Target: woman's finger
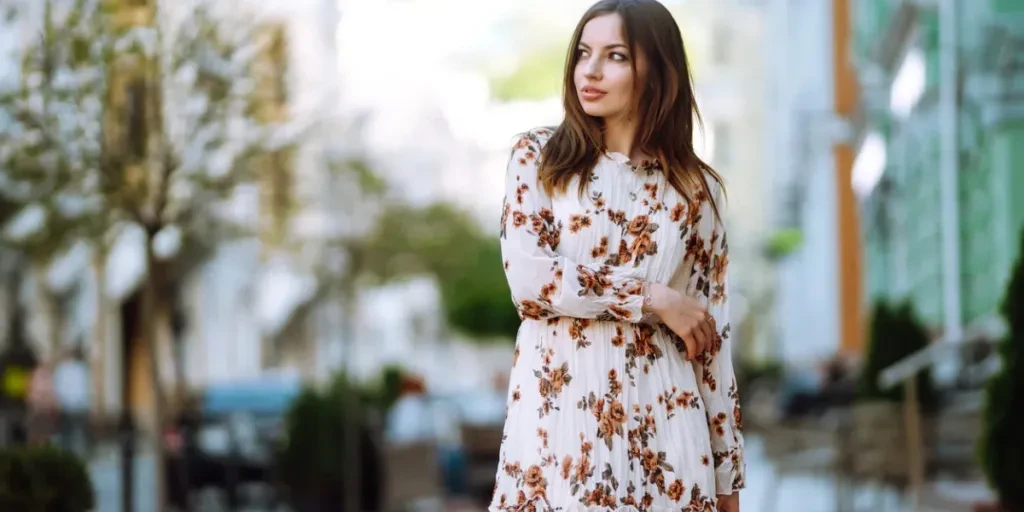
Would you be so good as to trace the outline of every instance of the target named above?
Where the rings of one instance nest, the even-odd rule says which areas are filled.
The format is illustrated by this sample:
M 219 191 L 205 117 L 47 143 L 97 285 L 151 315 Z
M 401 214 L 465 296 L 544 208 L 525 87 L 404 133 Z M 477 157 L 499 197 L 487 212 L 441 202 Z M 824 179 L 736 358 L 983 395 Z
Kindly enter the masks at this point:
M 700 324 L 696 324 L 692 330 L 697 345 L 696 352 L 693 357 L 696 357 L 703 353 L 707 349 L 707 345 L 708 341 L 704 331 Z
M 707 343 L 706 350 L 712 350 L 714 346 L 717 337 L 714 325 L 714 318 L 709 316 L 706 321 L 702 322 L 701 326 L 706 337 Z
M 698 352 L 698 347 L 696 339 L 691 332 L 686 334 L 687 335 L 682 336 L 684 343 L 686 347 L 686 360 L 693 360 Z

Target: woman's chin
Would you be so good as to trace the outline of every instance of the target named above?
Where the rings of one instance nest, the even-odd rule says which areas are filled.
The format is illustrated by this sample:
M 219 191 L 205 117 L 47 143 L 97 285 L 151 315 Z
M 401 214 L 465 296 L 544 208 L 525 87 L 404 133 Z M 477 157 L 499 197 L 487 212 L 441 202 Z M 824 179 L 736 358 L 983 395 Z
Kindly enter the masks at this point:
M 585 113 L 590 116 L 595 117 L 603 118 L 607 117 L 611 114 L 610 109 L 606 108 L 601 105 L 597 104 L 593 104 L 583 103 L 582 106 Z

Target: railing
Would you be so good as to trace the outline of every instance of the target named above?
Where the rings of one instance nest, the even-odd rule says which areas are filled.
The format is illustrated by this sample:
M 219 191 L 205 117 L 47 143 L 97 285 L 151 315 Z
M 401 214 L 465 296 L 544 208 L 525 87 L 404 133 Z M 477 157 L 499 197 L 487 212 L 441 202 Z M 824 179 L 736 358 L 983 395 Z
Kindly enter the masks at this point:
M 918 397 L 919 392 L 916 378 L 921 372 L 947 360 L 951 355 L 958 356 L 964 347 L 963 340 L 952 340 L 943 338 L 884 369 L 879 376 L 879 384 L 881 388 L 887 390 L 904 383 L 903 413 L 906 429 L 909 464 L 909 488 L 913 510 L 921 510 L 921 499 L 925 476 L 925 461 L 922 419 Z M 981 338 L 1000 339 L 1005 333 L 1005 325 L 998 318 L 989 318 L 981 321 L 966 330 L 964 338 L 968 340 Z

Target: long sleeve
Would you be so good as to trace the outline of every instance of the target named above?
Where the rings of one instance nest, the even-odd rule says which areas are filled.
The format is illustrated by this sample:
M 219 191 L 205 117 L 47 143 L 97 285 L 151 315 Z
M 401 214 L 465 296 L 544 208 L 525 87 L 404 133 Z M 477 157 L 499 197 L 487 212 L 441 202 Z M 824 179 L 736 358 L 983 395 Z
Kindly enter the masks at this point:
M 507 168 L 500 236 L 501 251 L 506 275 L 513 301 L 523 319 L 540 319 L 558 316 L 623 321 L 637 323 L 643 320 L 642 308 L 644 283 L 638 273 L 619 267 L 581 264 L 557 253 L 563 225 L 554 218 L 551 200 L 538 181 L 538 161 L 542 146 L 551 133 L 545 129 L 536 129 L 522 136 L 513 149 Z
M 732 345 L 729 319 L 728 296 L 728 245 L 725 227 L 708 202 L 704 200 L 699 228 L 696 232 L 694 243 L 699 248 L 694 266 L 694 294 L 703 300 L 716 321 L 718 335 L 712 347 L 695 360 L 699 390 L 705 404 L 711 439 L 716 475 L 716 494 L 730 494 L 745 487 L 745 464 L 743 450 L 742 417 L 732 359 Z M 720 213 L 724 216 L 725 202 L 721 187 L 717 184 L 712 186 Z

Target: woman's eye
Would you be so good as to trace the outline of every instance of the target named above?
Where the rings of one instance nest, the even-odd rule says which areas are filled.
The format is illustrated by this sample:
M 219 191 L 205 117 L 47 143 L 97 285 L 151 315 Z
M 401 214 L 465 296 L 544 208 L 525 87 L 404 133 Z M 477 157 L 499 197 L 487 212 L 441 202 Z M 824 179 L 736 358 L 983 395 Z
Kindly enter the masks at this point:
M 620 61 L 624 61 L 628 60 L 627 56 L 621 53 L 617 52 L 612 52 L 610 55 L 612 59 L 613 60 Z
M 584 56 L 588 53 L 587 50 L 586 50 L 582 48 L 578 48 L 576 51 L 577 56 Z

